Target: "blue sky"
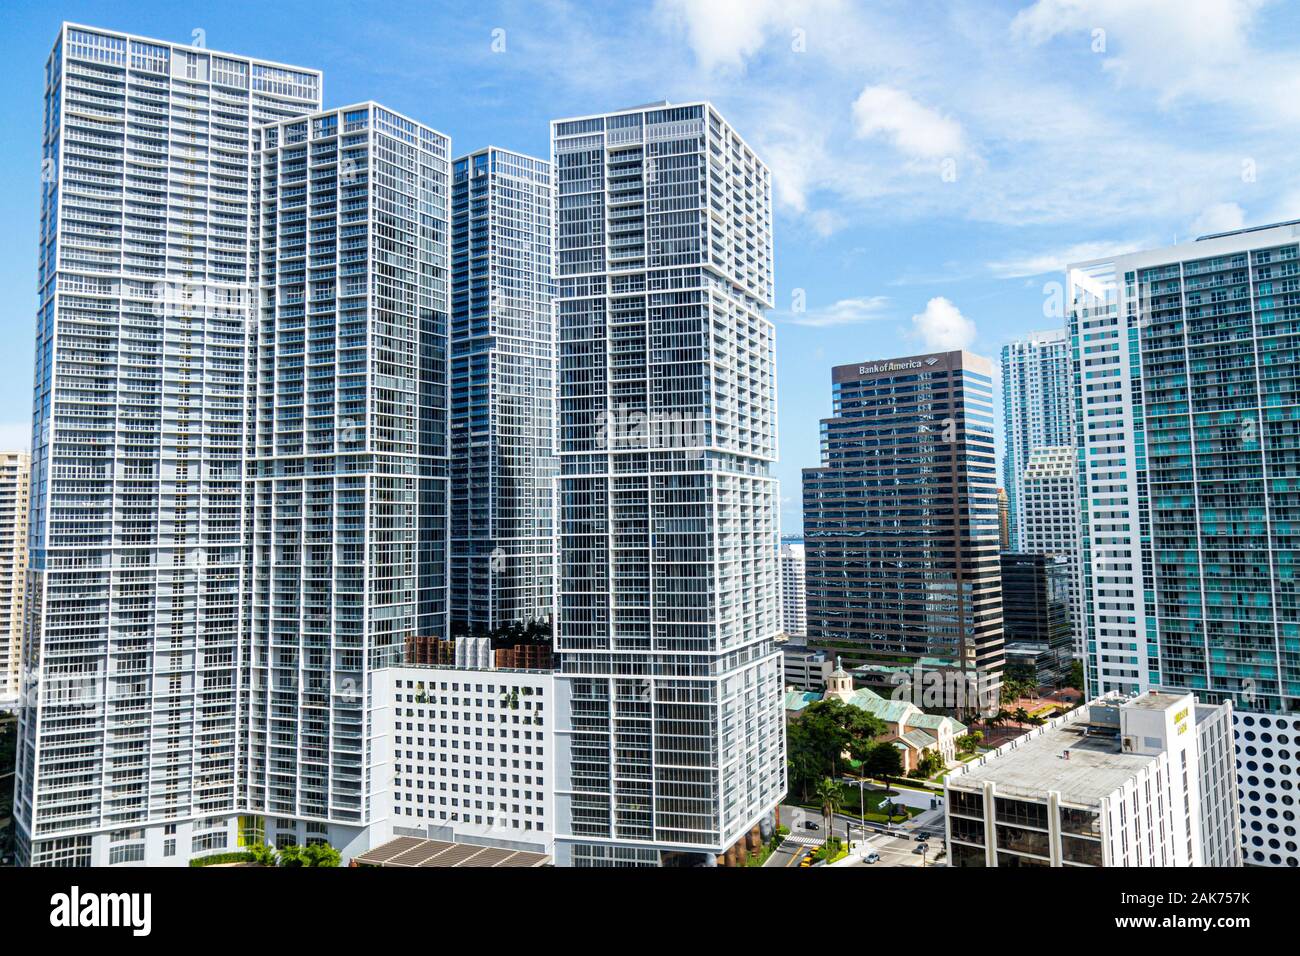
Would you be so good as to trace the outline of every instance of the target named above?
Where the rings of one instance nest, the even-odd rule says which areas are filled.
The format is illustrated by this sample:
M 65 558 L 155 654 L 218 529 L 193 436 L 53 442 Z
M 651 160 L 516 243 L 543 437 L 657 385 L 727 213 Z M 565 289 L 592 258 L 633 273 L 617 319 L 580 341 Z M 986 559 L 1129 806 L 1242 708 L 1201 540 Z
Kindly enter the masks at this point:
M 546 156 L 549 119 L 657 100 L 711 99 L 773 168 L 776 191 L 776 269 L 783 526 L 798 530 L 800 468 L 817 464 L 817 420 L 829 412 L 831 365 L 962 346 L 994 358 L 1005 339 L 1052 324 L 1050 287 L 1065 262 L 1188 239 L 1199 233 L 1300 217 L 1300 5 L 1260 0 L 1077 0 L 844 2 L 840 0 L 657 0 L 609 3 L 532 2 L 312 3 L 57 3 L 8 0 L 0 56 L 5 65 L 0 170 L 11 187 L 0 192 L 0 280 L 9 291 L 0 304 L 7 342 L 0 359 L 0 445 L 25 447 L 29 440 L 43 64 L 62 18 L 187 43 L 200 28 L 209 47 L 323 69 L 326 106 L 373 98 L 451 134 L 457 154 L 491 143 Z

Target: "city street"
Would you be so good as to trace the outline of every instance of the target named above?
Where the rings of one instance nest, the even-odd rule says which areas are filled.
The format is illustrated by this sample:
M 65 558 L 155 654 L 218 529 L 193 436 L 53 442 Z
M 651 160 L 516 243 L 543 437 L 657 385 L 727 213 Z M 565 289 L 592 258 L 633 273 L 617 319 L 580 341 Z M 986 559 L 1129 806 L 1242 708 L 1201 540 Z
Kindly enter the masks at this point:
M 859 862 L 855 866 L 923 866 L 922 855 L 914 852 L 918 844 L 913 837 L 918 828 L 930 833 L 926 865 L 934 865 L 936 856 L 943 850 L 942 815 L 928 813 L 886 832 L 868 824 L 865 837 L 868 845 L 880 854 L 881 860 L 873 865 Z M 827 835 L 824 820 L 819 812 L 783 803 L 780 809 L 782 823 L 791 828 L 791 834 L 763 865 L 768 867 L 796 866 L 807 851 L 821 845 Z M 842 813 L 835 816 L 834 835 L 843 839 L 848 832 L 854 841 L 862 840 L 862 828 L 857 817 Z M 816 823 L 819 829 L 811 830 L 805 826 L 808 821 Z

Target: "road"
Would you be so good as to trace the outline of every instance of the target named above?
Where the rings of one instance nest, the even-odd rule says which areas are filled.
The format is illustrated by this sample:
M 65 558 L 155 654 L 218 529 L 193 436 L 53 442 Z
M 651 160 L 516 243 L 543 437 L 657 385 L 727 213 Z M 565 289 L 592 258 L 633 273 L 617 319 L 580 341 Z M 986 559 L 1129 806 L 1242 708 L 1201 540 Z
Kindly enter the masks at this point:
M 918 844 L 914 837 L 918 829 L 931 833 L 926 858 L 928 865 L 934 865 L 936 855 L 943 849 L 942 820 L 940 816 L 938 828 L 931 823 L 918 826 L 915 820 L 898 826 L 891 832 L 880 832 L 873 829 L 867 829 L 867 844 L 881 855 L 877 864 L 858 863 L 857 866 L 922 866 L 922 855 L 914 852 Z M 820 845 L 826 839 L 825 824 L 821 813 L 786 804 L 780 807 L 782 823 L 791 828 L 791 833 L 777 850 L 765 861 L 764 866 L 796 866 L 807 851 Z M 834 834 L 842 838 L 850 829 L 855 840 L 861 839 L 859 819 L 851 814 L 842 813 L 835 816 Z M 810 821 L 817 824 L 817 829 L 811 830 L 804 825 Z

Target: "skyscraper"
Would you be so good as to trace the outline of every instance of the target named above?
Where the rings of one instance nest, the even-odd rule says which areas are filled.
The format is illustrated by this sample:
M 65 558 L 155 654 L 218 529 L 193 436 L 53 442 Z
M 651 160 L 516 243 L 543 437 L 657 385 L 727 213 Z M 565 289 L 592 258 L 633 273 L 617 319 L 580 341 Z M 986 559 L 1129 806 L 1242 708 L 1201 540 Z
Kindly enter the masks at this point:
M 25 669 L 39 680 L 20 719 L 15 810 L 20 861 L 47 864 L 125 862 L 176 853 L 175 821 L 228 821 L 243 803 L 239 697 L 245 532 L 244 450 L 248 335 L 253 306 L 254 127 L 320 108 L 321 78 L 317 71 L 65 23 L 47 63 L 32 462 L 31 559 Z
M 782 541 L 780 546 L 781 604 L 782 629 L 788 636 L 803 637 L 806 633 L 805 549 L 802 541 L 792 542 Z
M 731 126 L 707 103 L 653 105 L 554 122 L 552 146 L 557 193 L 557 292 L 559 323 L 559 559 L 556 650 L 560 653 L 556 857 L 558 865 L 647 865 L 731 862 L 736 842 L 766 832 L 785 783 L 778 602 L 777 517 L 774 330 L 766 314 L 773 296 L 770 172 Z
M 1031 551 L 1020 530 L 1021 501 L 1023 497 L 1023 472 L 1034 450 L 1041 447 L 1067 445 L 1073 443 L 1069 342 L 1064 328 L 1035 332 L 1003 346 L 1001 357 L 1004 429 L 1003 486 L 1007 491 L 1011 550 Z
M 453 632 L 491 631 L 514 624 L 548 620 L 552 617 L 554 560 L 554 473 L 555 329 L 551 223 L 553 196 L 550 162 L 489 146 L 456 160 L 453 167 L 452 230 L 451 424 L 452 464 L 451 592 Z
M 26 452 L 0 452 L 0 706 L 17 701 L 21 675 L 22 643 L 25 614 L 26 570 L 27 566 L 30 457 Z
M 369 821 L 371 675 L 376 669 L 401 662 L 405 637 L 447 633 L 447 334 L 449 295 L 450 141 L 445 135 L 372 102 L 269 124 L 253 133 L 257 156 L 254 257 L 260 294 L 249 402 L 250 539 L 247 637 L 240 694 L 247 777 L 241 795 L 249 815 L 242 827 L 265 827 L 259 813 L 274 818 L 278 838 L 287 834 L 300 843 L 320 835 L 345 851 L 364 846 L 362 829 Z
M 914 668 L 941 673 L 961 695 L 917 704 L 975 709 L 981 692 L 995 696 L 1003 663 L 997 489 L 993 442 L 992 368 L 987 359 L 964 352 L 948 352 L 834 367 L 832 371 L 833 416 L 822 421 L 821 466 L 803 471 L 804 531 L 806 555 L 808 645 L 843 658 L 865 683 L 888 687 L 911 677 Z
M 1025 552 L 1063 557 L 1068 563 L 1069 609 L 1075 645 L 1073 655 L 1082 659 L 1084 655 L 1083 638 L 1080 626 L 1083 616 L 1080 602 L 1081 590 L 1079 583 L 1080 560 L 1077 455 L 1076 449 L 1071 446 L 1037 448 L 1032 452 L 1022 473 L 1021 536 Z
M 1246 862 L 1298 866 L 1296 823 L 1285 811 L 1300 784 L 1300 763 L 1293 748 L 1300 729 L 1300 624 L 1293 567 L 1300 549 L 1294 530 L 1300 517 L 1300 368 L 1294 331 L 1300 312 L 1294 292 L 1300 269 L 1300 223 L 1287 223 L 1200 238 L 1195 242 L 1072 267 L 1068 274 L 1083 489 L 1084 615 L 1094 623 L 1088 633 L 1089 668 L 1099 690 L 1193 690 L 1202 701 L 1233 701 Z
M 1023 680 L 1031 678 L 1038 686 L 1061 687 L 1068 680 L 1074 649 L 1074 642 L 1070 614 L 1070 582 L 1074 568 L 1067 557 L 1049 554 L 1004 552 L 1000 557 L 1004 639 L 1005 673 Z

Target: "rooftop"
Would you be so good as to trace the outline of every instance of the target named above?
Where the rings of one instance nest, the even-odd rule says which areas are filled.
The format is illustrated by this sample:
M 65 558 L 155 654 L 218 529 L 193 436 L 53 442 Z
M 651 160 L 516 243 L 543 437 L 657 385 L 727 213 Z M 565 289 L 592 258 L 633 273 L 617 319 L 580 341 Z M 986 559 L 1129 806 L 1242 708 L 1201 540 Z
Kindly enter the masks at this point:
M 1119 737 L 1113 734 L 1087 733 L 1088 726 L 1085 718 L 1062 724 L 1031 736 L 1019 738 L 1013 747 L 984 759 L 979 765 L 967 764 L 963 774 L 949 776 L 948 785 L 961 789 L 976 789 L 989 780 L 995 783 L 997 792 L 1012 796 L 1041 797 L 1050 791 L 1058 791 L 1064 800 L 1075 803 L 1096 804 L 1136 776 L 1154 760 L 1157 756 L 1122 752 Z
M 354 858 L 356 864 L 383 867 L 540 867 L 550 864 L 550 857 L 541 853 L 409 837 L 398 837 Z

